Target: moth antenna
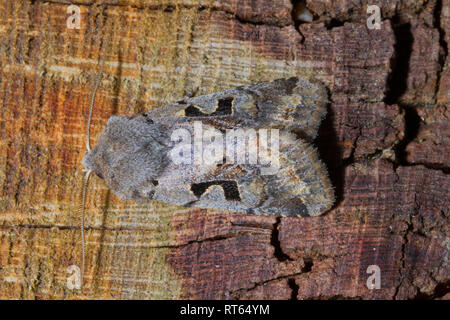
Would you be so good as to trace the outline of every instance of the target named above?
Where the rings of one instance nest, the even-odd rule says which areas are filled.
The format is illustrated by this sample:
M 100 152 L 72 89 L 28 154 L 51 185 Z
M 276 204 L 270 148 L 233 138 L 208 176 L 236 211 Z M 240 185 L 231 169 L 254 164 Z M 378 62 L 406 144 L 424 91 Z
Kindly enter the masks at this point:
M 104 63 L 104 59 L 102 64 L 100 72 L 98 76 L 94 90 L 92 96 L 89 111 L 87 127 L 87 132 L 86 147 L 89 152 L 91 150 L 90 145 L 90 128 L 94 104 L 97 91 L 99 86 L 103 71 Z
M 92 170 L 87 170 L 84 179 L 82 189 L 82 197 L 80 206 L 81 216 L 81 225 L 80 229 L 81 233 L 82 251 L 81 272 L 81 289 L 83 286 L 84 275 L 85 263 L 85 243 L 84 226 L 85 212 L 86 192 L 89 179 Z M 86 145 L 87 151 L 91 151 L 90 144 L 90 128 L 94 104 L 96 95 L 101 79 L 105 60 L 102 61 L 101 67 L 92 96 L 89 111 L 87 126 L 87 132 Z
M 82 250 L 81 269 L 81 288 L 83 285 L 84 276 L 85 262 L 85 241 L 84 228 L 85 212 L 86 192 L 89 179 L 91 172 L 91 170 L 87 170 L 85 175 L 84 177 L 82 189 L 82 196 L 80 208 L 81 214 L 81 225 L 80 229 L 81 233 Z

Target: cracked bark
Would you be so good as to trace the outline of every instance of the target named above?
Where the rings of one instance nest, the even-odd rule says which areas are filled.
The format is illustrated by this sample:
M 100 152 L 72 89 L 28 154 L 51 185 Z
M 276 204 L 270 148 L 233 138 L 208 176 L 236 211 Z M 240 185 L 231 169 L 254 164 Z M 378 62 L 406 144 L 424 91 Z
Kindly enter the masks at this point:
M 0 104 L 0 142 L 5 151 L 0 156 L 0 298 L 84 298 L 325 299 L 446 299 L 449 295 L 449 184 L 448 173 L 449 135 L 448 95 L 450 83 L 448 50 L 449 32 L 448 1 L 391 1 L 382 5 L 383 22 L 381 31 L 366 29 L 366 7 L 371 1 L 306 2 L 315 19 L 312 23 L 293 22 L 291 10 L 296 1 L 179 1 L 175 7 L 171 1 L 79 1 L 83 20 L 80 31 L 66 29 L 66 1 L 19 1 L 0 3 Z M 92 135 L 96 137 L 112 113 L 131 114 L 191 96 L 210 93 L 240 85 L 292 76 L 316 77 L 328 87 L 331 103 L 316 142 L 336 190 L 337 200 L 332 211 L 318 218 L 274 218 L 222 211 L 186 209 L 154 202 L 142 203 L 120 201 L 109 192 L 101 180 L 93 179 L 89 188 L 86 223 L 87 252 L 85 290 L 81 292 L 66 289 L 67 267 L 80 261 L 78 201 L 82 177 L 80 161 L 84 153 L 86 110 L 101 59 L 107 61 L 94 112 Z M 382 289 L 367 290 L 367 266 L 380 265 Z

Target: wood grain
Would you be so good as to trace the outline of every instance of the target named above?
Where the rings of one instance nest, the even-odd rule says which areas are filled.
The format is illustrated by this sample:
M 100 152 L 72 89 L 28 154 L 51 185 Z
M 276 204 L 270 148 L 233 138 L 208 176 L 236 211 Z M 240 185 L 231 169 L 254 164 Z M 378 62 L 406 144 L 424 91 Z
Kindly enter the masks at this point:
M 382 30 L 368 30 L 365 23 L 367 1 L 356 2 L 344 0 L 329 2 L 307 1 L 316 21 L 300 25 L 291 18 L 292 2 L 286 0 L 166 1 L 152 0 L 96 1 L 80 0 L 81 29 L 67 29 L 67 1 L 41 1 L 22 0 L 0 2 L 0 258 L 0 299 L 195 299 L 334 299 L 403 299 L 448 297 L 450 278 L 448 140 L 450 133 L 448 118 L 449 61 L 447 51 L 449 28 L 449 1 L 384 1 Z M 93 144 L 111 114 L 131 115 L 191 96 L 196 96 L 247 84 L 293 76 L 313 77 L 322 81 L 329 90 L 331 102 L 316 145 L 328 167 L 338 198 L 334 209 L 320 218 L 272 218 L 215 210 L 195 210 L 154 202 L 120 201 L 97 176 L 91 179 L 88 190 L 86 226 L 86 271 L 83 291 L 67 289 L 68 266 L 81 264 L 79 205 L 83 175 L 81 161 L 84 154 L 89 101 L 103 60 L 104 67 L 93 115 L 91 131 Z M 381 266 L 381 290 L 369 290 L 366 286 L 368 265 Z

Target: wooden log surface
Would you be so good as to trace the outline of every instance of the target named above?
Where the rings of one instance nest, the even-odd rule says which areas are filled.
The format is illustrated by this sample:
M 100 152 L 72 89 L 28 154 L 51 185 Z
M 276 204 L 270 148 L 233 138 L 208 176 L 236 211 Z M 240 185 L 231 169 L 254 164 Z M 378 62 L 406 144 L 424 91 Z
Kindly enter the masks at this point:
M 0 1 L 0 299 L 262 299 L 448 299 L 450 287 L 449 160 L 450 149 L 449 98 L 450 74 L 448 46 L 450 31 L 450 0 L 381 0 L 382 23 L 380 30 L 366 28 L 367 6 L 378 1 L 306 1 L 315 21 L 301 24 L 292 19 L 292 7 L 298 1 L 273 0 L 132 0 L 110 1 L 77 0 L 81 13 L 80 29 L 67 28 L 69 0 L 39 1 Z M 317 78 L 327 86 L 331 102 L 316 143 L 329 171 L 338 197 L 334 208 L 323 216 L 310 218 L 278 218 L 215 210 L 190 209 L 156 202 L 120 201 L 97 176 L 90 179 L 86 209 L 86 270 L 83 290 L 71 290 L 67 285 L 68 267 L 80 264 L 81 251 L 79 207 L 83 176 L 81 161 L 85 151 L 88 105 L 103 60 L 104 67 L 93 115 L 91 131 L 93 143 L 112 114 L 131 115 L 182 99 L 258 82 L 293 76 Z M 381 272 L 381 289 L 367 289 L 368 266 L 377 264 Z

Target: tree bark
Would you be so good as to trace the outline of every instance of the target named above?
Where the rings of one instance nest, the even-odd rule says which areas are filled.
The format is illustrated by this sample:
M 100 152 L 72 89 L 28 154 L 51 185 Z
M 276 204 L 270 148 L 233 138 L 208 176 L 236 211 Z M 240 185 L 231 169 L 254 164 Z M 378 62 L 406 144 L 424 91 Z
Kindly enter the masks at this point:
M 172 1 L 168 0 L 76 1 L 81 11 L 80 29 L 68 29 L 67 1 L 42 1 L 21 0 L 0 2 L 0 206 L 0 299 L 262 299 L 448 299 L 450 283 L 449 164 L 450 145 L 449 102 L 450 71 L 447 45 L 450 33 L 450 1 L 383 0 L 381 30 L 371 30 L 366 27 L 368 1 L 306 1 L 315 21 L 306 24 L 293 20 L 292 7 L 297 1 L 280 0 Z M 83 290 L 72 290 L 67 287 L 68 267 L 81 264 L 80 215 L 79 208 L 83 176 L 81 161 L 85 151 L 87 117 L 90 99 L 103 61 L 104 67 L 94 109 L 91 130 L 92 144 L 112 114 L 131 115 L 182 99 L 249 84 L 294 76 L 319 78 L 328 88 L 331 102 L 316 143 L 329 172 L 338 198 L 333 209 L 322 216 L 310 218 L 279 218 L 216 210 L 191 209 L 152 201 L 144 202 L 122 201 L 110 192 L 102 179 L 93 176 L 88 187 L 86 210 L 86 269 Z M 367 289 L 370 265 L 380 267 L 381 289 Z

